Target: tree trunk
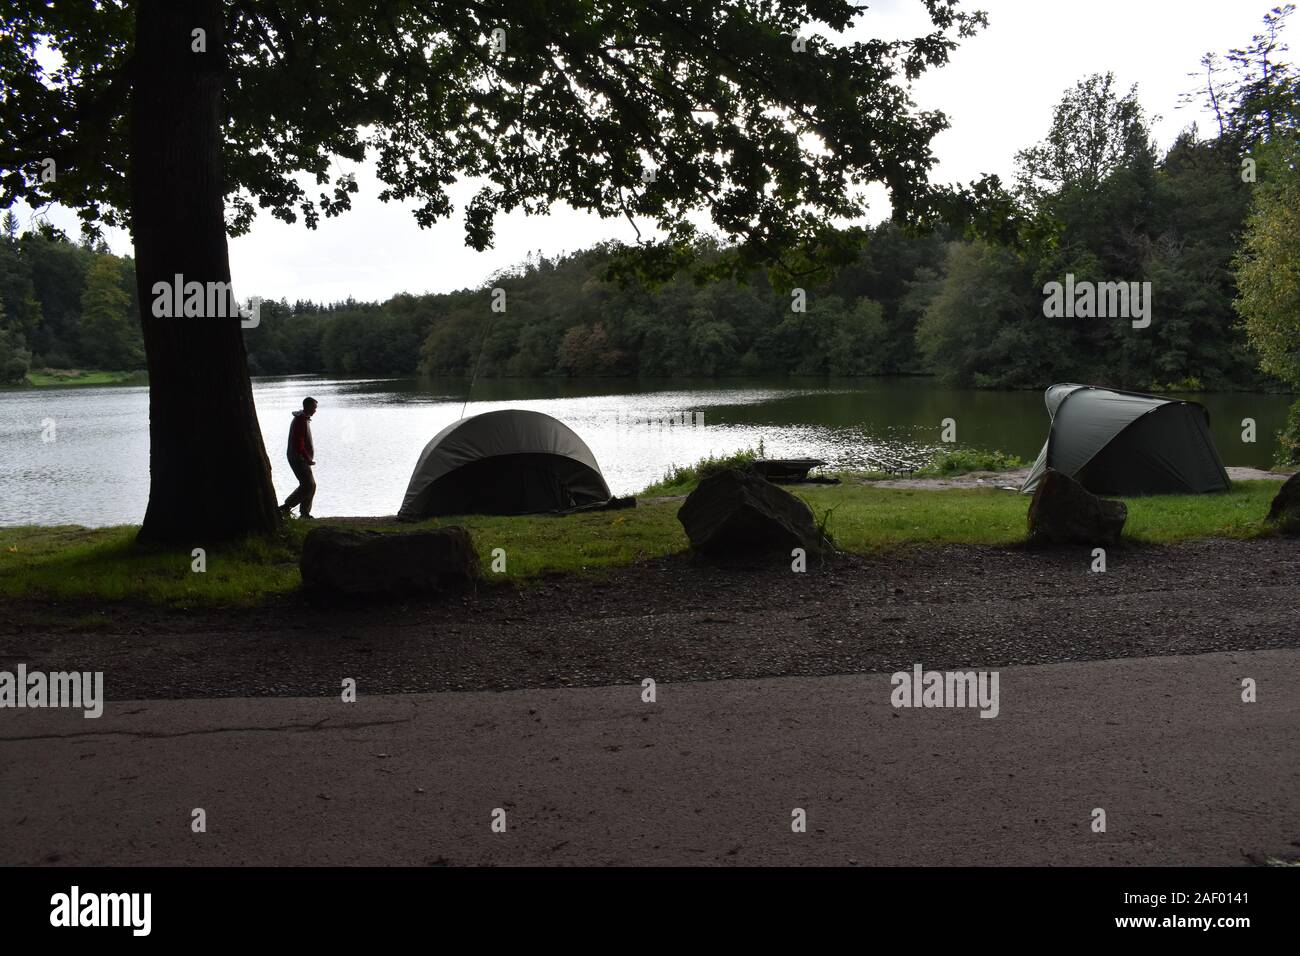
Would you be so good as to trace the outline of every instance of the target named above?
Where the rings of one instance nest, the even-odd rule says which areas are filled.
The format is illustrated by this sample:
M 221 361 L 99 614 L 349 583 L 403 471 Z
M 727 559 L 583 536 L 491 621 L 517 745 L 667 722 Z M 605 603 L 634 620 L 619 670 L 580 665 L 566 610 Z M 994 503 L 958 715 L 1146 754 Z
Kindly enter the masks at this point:
M 138 0 L 130 126 L 131 218 L 140 309 L 150 382 L 150 497 L 139 539 L 199 546 L 253 532 L 268 532 L 278 525 L 275 491 L 255 409 L 239 315 L 218 318 L 206 309 L 202 317 L 155 317 L 155 283 L 192 282 L 230 282 L 230 269 L 225 225 L 221 149 L 222 88 L 224 67 L 223 0 Z M 205 31 L 206 52 L 195 52 L 195 30 Z

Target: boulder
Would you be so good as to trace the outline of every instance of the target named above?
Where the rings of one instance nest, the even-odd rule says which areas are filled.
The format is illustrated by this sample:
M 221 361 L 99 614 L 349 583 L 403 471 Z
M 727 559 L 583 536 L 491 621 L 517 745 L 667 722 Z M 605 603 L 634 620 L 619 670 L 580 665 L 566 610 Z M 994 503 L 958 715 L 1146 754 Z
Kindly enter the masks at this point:
M 1128 514 L 1124 502 L 1101 498 L 1093 494 L 1072 478 L 1053 469 L 1048 469 L 1035 490 L 1028 511 L 1029 536 L 1032 543 L 1055 544 L 1117 545 Z
M 687 498 L 677 514 L 695 551 L 712 556 L 741 555 L 761 551 L 779 552 L 787 555 L 798 546 L 810 555 L 822 552 L 829 544 L 815 524 L 813 513 L 803 501 L 755 474 L 729 469 L 703 480 Z
M 1293 535 L 1300 534 L 1300 471 L 1286 481 L 1272 501 L 1267 520 L 1278 524 L 1279 528 L 1284 534 Z
M 481 571 L 479 559 L 470 535 L 463 527 L 452 527 L 397 533 L 389 533 L 332 527 L 319 527 L 310 531 L 304 541 L 300 564 L 304 589 L 318 596 L 382 597 L 437 593 L 461 588 L 479 578 Z

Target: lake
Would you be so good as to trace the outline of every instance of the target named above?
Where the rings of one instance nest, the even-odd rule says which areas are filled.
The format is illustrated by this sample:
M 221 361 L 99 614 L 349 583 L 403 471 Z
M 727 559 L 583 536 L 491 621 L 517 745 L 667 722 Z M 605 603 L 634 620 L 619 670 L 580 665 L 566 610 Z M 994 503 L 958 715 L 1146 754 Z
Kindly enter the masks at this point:
M 949 390 L 924 377 L 875 379 L 758 381 L 501 380 L 476 383 L 465 415 L 514 406 L 543 412 L 568 423 L 591 447 L 614 494 L 631 494 L 663 476 L 668 467 L 763 444 L 769 457 L 813 456 L 837 466 L 868 468 L 890 462 L 922 463 L 939 447 L 942 419 L 955 419 L 957 445 L 1002 450 L 1032 461 L 1045 439 L 1048 421 L 1040 393 Z M 36 524 L 114 525 L 141 521 L 148 496 L 148 389 L 135 387 L 0 390 L 0 525 Z M 280 498 L 296 485 L 283 455 L 291 413 L 309 393 L 321 402 L 312 426 L 317 452 L 317 515 L 390 515 L 397 511 L 419 451 L 438 430 L 461 416 L 466 384 L 413 379 L 353 380 L 302 376 L 254 380 L 255 396 Z M 1190 396 L 1209 407 L 1214 437 L 1225 465 L 1268 467 L 1290 398 L 1279 395 L 1227 393 Z M 1257 421 L 1257 443 L 1242 442 L 1240 422 L 1249 416 Z

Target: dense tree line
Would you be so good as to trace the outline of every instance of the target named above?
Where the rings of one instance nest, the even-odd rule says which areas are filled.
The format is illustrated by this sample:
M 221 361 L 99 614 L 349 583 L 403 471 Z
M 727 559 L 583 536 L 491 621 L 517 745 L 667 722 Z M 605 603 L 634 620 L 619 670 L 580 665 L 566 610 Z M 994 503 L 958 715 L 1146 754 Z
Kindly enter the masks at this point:
M 1240 291 L 1232 267 L 1253 195 L 1277 167 L 1259 164 L 1270 145 L 1293 137 L 1297 121 L 1296 78 L 1288 65 L 1268 59 L 1277 54 L 1277 30 L 1289 12 L 1289 7 L 1268 17 L 1269 33 L 1256 38 L 1248 51 L 1233 51 L 1236 80 L 1223 79 L 1213 57 L 1208 57 L 1205 96 L 1217 115 L 1217 135 L 1203 139 L 1194 127 L 1182 133 L 1161 157 L 1154 151 L 1136 91 L 1120 92 L 1109 75 L 1089 77 L 1064 95 L 1045 140 L 1019 153 L 1018 199 L 1041 233 L 1025 252 L 975 243 L 952 245 L 938 290 L 918 325 L 918 339 L 930 366 L 953 383 L 998 387 L 1036 386 L 1066 378 L 1136 388 L 1184 387 L 1217 389 L 1260 384 L 1257 356 L 1249 348 L 1233 304 Z M 1079 282 L 1150 282 L 1152 323 L 1142 330 L 1117 319 L 1045 318 L 1043 308 L 1045 285 L 1071 275 Z
M 1056 381 L 1076 380 L 1136 389 L 1218 389 L 1276 387 L 1279 362 L 1259 366 L 1263 339 L 1256 334 L 1253 349 L 1233 302 L 1243 295 L 1234 266 L 1254 197 L 1286 195 L 1275 183 L 1296 167 L 1273 157 L 1293 139 L 1298 120 L 1295 74 L 1278 57 L 1278 32 L 1290 9 L 1267 18 L 1267 32 L 1230 56 L 1231 72 L 1207 56 L 1203 95 L 1215 112 L 1217 129 L 1208 138 L 1189 128 L 1162 154 L 1156 152 L 1136 90 L 1119 90 L 1112 75 L 1089 76 L 1064 94 L 1044 140 L 1019 152 L 1015 194 L 1026 235 L 1019 245 L 999 245 L 936 232 L 917 234 L 886 223 L 873 229 L 856 261 L 805 290 L 774 289 L 764 273 L 701 285 L 684 276 L 652 289 L 620 285 L 606 277 L 615 249 L 603 246 L 555 259 L 533 258 L 475 291 L 442 296 L 398 297 L 379 307 L 348 304 L 324 313 L 282 303 L 275 319 L 249 337 L 259 371 L 388 372 L 493 376 L 682 375 L 857 375 L 933 373 L 950 385 L 1034 389 Z M 1070 274 L 1079 283 L 1151 283 L 1151 324 L 1137 329 L 1127 318 L 1048 317 L 1044 313 L 1045 286 Z
M 257 375 L 312 371 L 330 374 L 417 374 L 463 377 L 476 369 L 484 377 L 585 376 L 717 376 L 772 373 L 854 375 L 925 372 L 913 340 L 919 302 L 911 286 L 914 276 L 930 282 L 945 254 L 945 236 L 904 237 L 894 226 L 881 225 L 857 262 L 839 271 L 834 280 L 805 291 L 806 308 L 795 312 L 793 292 L 773 290 L 762 271 L 741 282 L 728 279 L 699 284 L 685 275 L 653 288 L 621 284 L 606 277 L 617 250 L 608 244 L 553 259 L 538 255 L 476 290 L 429 296 L 400 295 L 382 304 L 263 303 L 260 327 L 247 333 L 251 366 Z M 720 251 L 707 246 L 698 253 L 705 261 Z
M 1268 267 L 1236 271 L 1254 195 L 1279 207 L 1295 197 L 1278 183 L 1296 169 L 1285 144 L 1294 142 L 1298 121 L 1296 75 L 1280 58 L 1279 33 L 1290 7 L 1267 16 L 1266 31 L 1221 64 L 1207 55 L 1200 94 L 1214 112 L 1217 128 L 1205 137 L 1193 126 L 1160 155 L 1153 145 L 1136 89 L 1120 91 L 1111 75 L 1088 76 L 1063 96 L 1044 140 L 1019 152 L 1015 197 L 1025 236 L 1015 246 L 973 241 L 940 231 L 920 234 L 886 223 L 872 229 L 856 261 L 806 288 L 774 288 L 763 271 L 703 284 L 683 275 L 655 287 L 615 282 L 609 271 L 618 249 L 607 244 L 553 259 L 537 255 L 475 290 L 426 296 L 399 295 L 382 303 L 264 302 L 259 327 L 245 332 L 252 374 L 319 373 L 341 375 L 607 376 L 860 375 L 932 373 L 960 387 L 1030 388 L 1070 379 L 1130 388 L 1252 388 L 1274 385 L 1295 355 L 1294 328 L 1248 336 L 1233 301 L 1259 302 Z M 43 229 L 18 237 L 11 221 L 0 245 L 0 373 L 12 382 L 33 365 L 133 368 L 142 364 L 130 262 Z M 1047 317 L 1043 288 L 1069 274 L 1081 282 L 1150 282 L 1152 322 L 1144 329 L 1115 318 Z M 705 241 L 697 251 L 705 261 L 726 251 Z
M 20 235 L 17 218 L 10 211 L 0 218 L 0 385 L 22 381 L 31 367 L 131 370 L 143 367 L 143 346 L 137 314 L 134 268 L 130 259 L 113 256 L 102 242 L 74 244 L 60 231 L 47 225 Z

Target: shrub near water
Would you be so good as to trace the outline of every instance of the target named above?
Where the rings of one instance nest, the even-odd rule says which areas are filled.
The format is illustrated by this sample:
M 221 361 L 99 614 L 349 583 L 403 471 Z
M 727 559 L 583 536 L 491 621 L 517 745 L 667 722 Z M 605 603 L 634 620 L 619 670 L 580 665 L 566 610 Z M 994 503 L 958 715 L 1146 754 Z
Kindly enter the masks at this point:
M 643 497 L 650 497 L 687 494 L 702 480 L 729 468 L 745 468 L 755 460 L 765 458 L 765 444 L 760 439 L 757 449 L 747 448 L 723 457 L 707 456 L 693 465 L 671 467 L 662 480 L 648 487 L 639 494 Z M 961 448 L 938 452 L 929 463 L 910 473 L 913 477 L 949 477 L 976 471 L 998 472 L 1023 468 L 1026 464 L 1019 457 L 995 450 Z M 875 471 L 863 472 L 839 471 L 840 476 L 877 479 L 896 478 L 897 474 Z
M 1006 454 L 999 450 L 990 451 L 982 449 L 956 449 L 938 453 L 929 464 L 918 470 L 915 474 L 924 477 L 928 476 L 945 477 L 979 471 L 989 471 L 994 472 L 1012 470 L 1024 467 L 1025 463 L 1019 457 Z
M 1282 428 L 1277 435 L 1280 447 L 1275 459 L 1275 464 L 1280 467 L 1294 467 L 1300 464 L 1300 400 L 1297 400 L 1290 408 L 1286 419 Z
M 764 442 L 760 440 L 757 449 L 747 448 L 729 455 L 715 458 L 712 454 L 693 465 L 671 467 L 662 480 L 649 486 L 640 493 L 641 497 L 677 495 L 687 493 L 702 480 L 731 468 L 743 469 L 757 459 L 765 457 Z
M 1001 451 L 971 448 L 960 448 L 937 452 L 926 464 L 911 470 L 897 469 L 893 471 L 875 470 L 858 471 L 842 470 L 834 473 L 843 478 L 874 481 L 893 480 L 901 477 L 920 478 L 946 478 L 974 472 L 997 472 L 1013 470 L 1026 467 L 1026 462 L 1016 456 L 1007 454 Z

